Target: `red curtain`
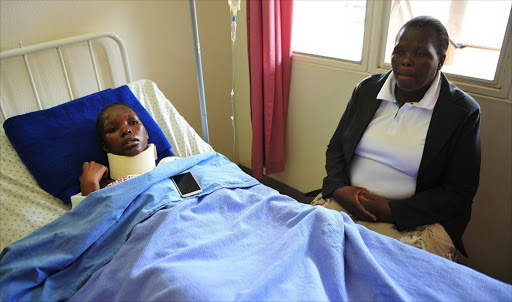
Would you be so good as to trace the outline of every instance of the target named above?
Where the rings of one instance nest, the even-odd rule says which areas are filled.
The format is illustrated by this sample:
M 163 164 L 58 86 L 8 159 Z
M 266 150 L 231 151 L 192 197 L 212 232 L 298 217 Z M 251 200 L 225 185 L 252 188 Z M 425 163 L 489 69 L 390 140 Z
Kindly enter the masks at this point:
M 247 25 L 251 105 L 252 133 L 252 157 L 251 161 L 254 177 L 262 179 L 264 168 L 266 175 L 285 171 L 285 156 L 284 149 L 285 131 L 288 103 L 292 56 L 291 43 L 293 4 L 293 0 L 248 0 L 247 5 Z

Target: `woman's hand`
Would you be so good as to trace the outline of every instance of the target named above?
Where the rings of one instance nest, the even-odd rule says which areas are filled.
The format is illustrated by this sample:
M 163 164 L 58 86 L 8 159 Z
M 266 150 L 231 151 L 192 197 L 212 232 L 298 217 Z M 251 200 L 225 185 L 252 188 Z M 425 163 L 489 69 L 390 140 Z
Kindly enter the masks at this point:
M 100 189 L 100 180 L 107 178 L 108 174 L 108 168 L 101 164 L 100 164 L 93 161 L 89 162 L 83 162 L 83 170 L 82 174 L 80 178 L 80 184 L 82 195 L 85 196 L 89 195 L 91 193 Z
M 359 195 L 359 199 L 361 204 L 365 209 L 369 211 L 375 215 L 378 221 L 393 223 L 394 221 L 388 200 L 380 196 L 368 193 L 364 193 Z
M 360 201 L 360 196 L 363 194 L 367 194 L 369 193 L 366 189 L 358 187 L 352 186 L 346 186 L 337 189 L 333 194 L 335 201 L 339 203 L 343 208 L 356 217 L 360 220 L 367 221 L 376 221 L 376 216 L 365 208 Z

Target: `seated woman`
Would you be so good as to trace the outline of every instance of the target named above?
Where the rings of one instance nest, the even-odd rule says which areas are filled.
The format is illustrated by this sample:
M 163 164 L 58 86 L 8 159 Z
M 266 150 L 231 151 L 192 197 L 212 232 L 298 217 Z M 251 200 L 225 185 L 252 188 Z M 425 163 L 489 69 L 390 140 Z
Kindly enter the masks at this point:
M 93 192 L 103 188 L 147 172 L 153 169 L 156 165 L 157 151 L 153 144 L 148 144 L 149 135 L 138 114 L 128 105 L 120 103 L 113 103 L 103 108 L 96 121 L 96 130 L 101 141 L 103 149 L 107 154 L 110 169 L 103 165 L 92 161 L 83 163 L 83 170 L 80 180 L 80 185 L 81 193 L 71 197 L 73 208 L 88 195 Z M 161 160 L 159 164 L 176 159 L 176 157 L 169 157 Z
M 392 70 L 386 73 L 370 76 L 357 85 L 328 147 L 326 154 L 326 176 L 323 183 L 322 194 L 314 200 L 313 204 L 346 211 L 356 220 L 371 229 L 455 261 L 456 250 L 467 256 L 462 241 L 462 236 L 470 218 L 472 201 L 479 185 L 480 155 L 480 140 L 479 136 L 480 108 L 473 98 L 448 81 L 446 77 L 440 70 L 445 61 L 449 38 L 445 28 L 436 18 L 421 16 L 410 20 L 398 32 L 392 56 Z

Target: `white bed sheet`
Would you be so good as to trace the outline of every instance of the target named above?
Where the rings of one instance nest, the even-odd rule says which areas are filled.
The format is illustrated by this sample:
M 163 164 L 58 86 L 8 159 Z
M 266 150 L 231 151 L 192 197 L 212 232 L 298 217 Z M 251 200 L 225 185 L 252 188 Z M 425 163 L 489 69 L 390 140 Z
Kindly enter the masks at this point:
M 0 132 L 0 250 L 52 221 L 70 209 L 72 205 L 66 205 L 61 201 L 40 188 L 13 148 L 5 134 L 2 126 Z M 171 103 L 158 88 L 156 84 L 149 80 L 140 80 L 127 85 L 145 108 L 153 117 L 167 138 L 176 156 L 184 157 L 214 150 L 213 148 L 203 140 L 178 112 Z

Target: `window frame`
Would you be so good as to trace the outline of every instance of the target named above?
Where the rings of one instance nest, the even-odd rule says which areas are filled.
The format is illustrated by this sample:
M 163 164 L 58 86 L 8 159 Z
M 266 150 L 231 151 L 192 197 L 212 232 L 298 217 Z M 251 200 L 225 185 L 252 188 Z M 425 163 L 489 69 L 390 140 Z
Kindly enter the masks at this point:
M 293 59 L 301 62 L 305 62 L 322 65 L 349 70 L 363 72 L 367 72 L 369 67 L 368 56 L 369 58 L 369 47 L 366 46 L 370 44 L 371 28 L 368 24 L 370 23 L 373 18 L 374 5 L 370 4 L 374 1 L 366 0 L 365 24 L 364 33 L 362 52 L 361 57 L 361 61 L 351 61 L 347 60 L 321 56 L 293 51 Z
M 297 61 L 304 62 L 358 72 L 365 72 L 372 74 L 385 72 L 391 70 L 391 65 L 385 62 L 385 50 L 388 34 L 388 27 L 391 10 L 391 1 L 375 1 L 367 0 L 366 5 L 365 26 L 361 61 L 357 62 L 302 53 L 297 52 L 293 52 L 293 59 Z M 459 75 L 446 72 L 442 70 L 452 82 L 468 93 L 475 93 L 487 96 L 512 100 L 512 72 L 506 67 L 512 65 L 512 10 L 510 11 L 508 21 L 494 79 L 490 80 Z M 377 54 L 370 57 L 370 53 Z

